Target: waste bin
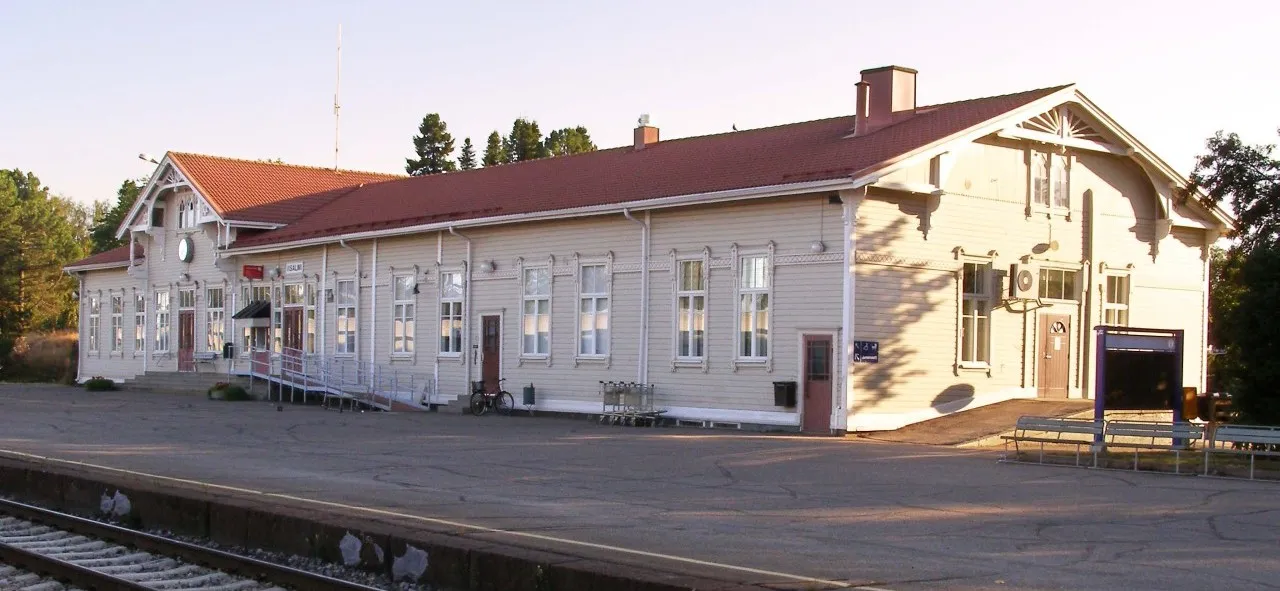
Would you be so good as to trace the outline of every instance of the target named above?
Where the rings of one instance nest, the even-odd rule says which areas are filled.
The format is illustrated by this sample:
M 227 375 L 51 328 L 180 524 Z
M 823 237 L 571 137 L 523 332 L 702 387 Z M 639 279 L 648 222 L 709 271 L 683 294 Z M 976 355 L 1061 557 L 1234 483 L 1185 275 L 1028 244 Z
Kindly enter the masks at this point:
M 534 385 L 531 383 L 523 388 L 523 405 L 527 406 L 531 406 L 535 404 L 535 390 Z
M 232 359 L 234 356 L 234 344 L 230 342 L 226 342 L 223 346 L 222 351 L 222 355 L 223 359 Z
M 796 406 L 796 402 L 797 382 L 791 381 L 773 381 L 774 391 L 774 402 L 775 406 L 792 407 Z

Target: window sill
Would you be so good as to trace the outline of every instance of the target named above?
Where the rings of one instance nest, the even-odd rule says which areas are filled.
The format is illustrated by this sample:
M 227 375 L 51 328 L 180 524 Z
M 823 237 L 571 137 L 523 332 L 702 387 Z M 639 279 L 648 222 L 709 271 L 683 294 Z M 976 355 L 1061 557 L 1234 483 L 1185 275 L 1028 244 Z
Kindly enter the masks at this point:
M 437 359 L 446 360 L 455 360 L 461 358 L 463 355 L 459 352 L 445 352 L 437 354 Z
M 334 357 L 338 359 L 354 359 L 356 354 L 352 353 L 334 353 Z
M 1040 298 L 1041 301 L 1047 304 L 1052 305 L 1056 304 L 1071 305 L 1079 306 L 1082 303 L 1078 300 L 1068 299 L 1044 298 Z
M 599 363 L 608 362 L 610 359 L 608 355 L 579 355 L 575 357 L 575 361 L 578 362 Z
M 674 360 L 676 365 L 691 366 L 701 366 L 705 362 L 705 358 L 697 357 L 679 357 Z
M 986 362 L 961 362 L 956 366 L 963 371 L 980 371 L 989 372 L 991 369 L 991 365 Z
M 412 353 L 392 353 L 389 358 L 393 361 L 411 361 L 416 358 L 416 354 Z
M 736 363 L 743 365 L 759 365 L 764 366 L 770 359 L 766 357 L 751 357 L 749 358 L 737 358 Z
M 1028 217 L 1037 216 L 1042 216 L 1047 218 L 1060 217 L 1068 221 L 1072 220 L 1072 211 L 1068 208 L 1045 207 L 1036 205 L 1031 207 Z
M 521 353 L 518 359 L 525 360 L 544 361 L 550 358 L 550 354 L 531 354 Z

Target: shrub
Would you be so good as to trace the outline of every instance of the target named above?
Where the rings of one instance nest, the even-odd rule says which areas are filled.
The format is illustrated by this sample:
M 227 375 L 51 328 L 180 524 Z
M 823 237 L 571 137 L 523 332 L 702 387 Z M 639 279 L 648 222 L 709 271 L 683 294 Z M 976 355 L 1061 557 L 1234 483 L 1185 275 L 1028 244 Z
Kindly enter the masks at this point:
M 253 399 L 244 388 L 238 385 L 219 382 L 208 390 L 208 399 L 217 399 L 231 401 L 246 401 Z
M 99 376 L 96 376 L 91 378 L 84 383 L 84 386 L 87 391 L 97 392 L 102 391 L 111 391 L 117 389 L 113 380 Z
M 59 331 L 47 333 L 33 333 L 21 336 L 13 340 L 6 359 L 2 360 L 4 379 L 16 381 L 42 381 L 72 384 L 76 376 L 78 336 L 74 331 Z

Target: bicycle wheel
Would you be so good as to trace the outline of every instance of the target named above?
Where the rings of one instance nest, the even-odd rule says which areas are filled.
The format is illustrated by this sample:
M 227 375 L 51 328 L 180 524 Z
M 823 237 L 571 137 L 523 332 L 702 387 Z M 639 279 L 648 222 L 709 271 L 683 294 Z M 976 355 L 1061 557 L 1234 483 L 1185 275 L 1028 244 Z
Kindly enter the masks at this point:
M 514 398 L 509 392 L 502 391 L 495 397 L 494 402 L 497 412 L 503 415 L 510 415 L 514 407 Z
M 484 414 L 488 409 L 488 404 L 483 394 L 479 393 L 473 393 L 470 398 L 470 408 L 473 415 L 479 416 Z

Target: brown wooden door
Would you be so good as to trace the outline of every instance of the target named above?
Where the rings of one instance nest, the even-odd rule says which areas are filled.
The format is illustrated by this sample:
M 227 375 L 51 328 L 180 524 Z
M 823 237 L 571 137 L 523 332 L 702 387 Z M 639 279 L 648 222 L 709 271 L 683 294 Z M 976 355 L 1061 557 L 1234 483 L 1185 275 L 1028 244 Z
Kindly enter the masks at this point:
M 283 312 L 283 350 L 282 368 L 291 371 L 301 371 L 301 362 L 300 358 L 303 350 L 303 308 L 285 308 Z
M 832 340 L 830 336 L 822 335 L 806 335 L 804 339 L 803 388 L 803 432 L 830 434 L 830 418 L 832 407 Z
M 501 370 L 501 317 L 496 315 L 482 317 L 482 354 L 481 377 L 488 392 L 499 388 L 499 381 Z
M 1070 367 L 1071 336 L 1070 326 L 1071 318 L 1066 315 L 1047 315 L 1040 315 L 1039 334 L 1039 355 L 1038 396 L 1044 398 L 1067 398 L 1068 394 Z
M 179 331 L 178 338 L 178 371 L 183 372 L 191 372 L 195 370 L 194 350 L 195 346 L 195 314 L 193 310 L 179 310 L 178 327 Z

